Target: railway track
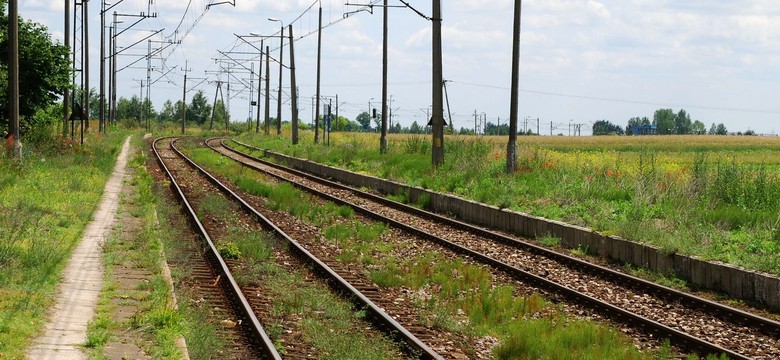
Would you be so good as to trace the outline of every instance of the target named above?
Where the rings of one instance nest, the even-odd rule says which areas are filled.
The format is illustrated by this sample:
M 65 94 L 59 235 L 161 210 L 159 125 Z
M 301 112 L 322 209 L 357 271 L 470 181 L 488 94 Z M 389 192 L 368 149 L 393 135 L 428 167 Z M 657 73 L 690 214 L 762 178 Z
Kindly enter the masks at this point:
M 206 251 L 202 253 L 203 261 L 192 264 L 192 270 L 193 280 L 189 285 L 201 299 L 217 312 L 216 317 L 224 319 L 238 325 L 223 327 L 221 334 L 228 342 L 233 353 L 226 355 L 238 358 L 248 358 L 281 359 L 280 355 L 255 315 L 249 303 L 233 277 L 225 261 L 216 249 L 215 245 L 184 194 L 174 175 L 180 168 L 169 167 L 165 159 L 171 160 L 177 157 L 169 148 L 157 146 L 161 142 L 169 143 L 171 139 L 162 138 L 153 140 L 152 149 L 160 167 L 171 182 L 172 191 L 182 204 L 192 228 L 204 243 Z
M 334 202 L 350 206 L 368 216 L 419 236 L 488 264 L 533 285 L 550 290 L 576 303 L 589 307 L 618 322 L 641 328 L 659 338 L 668 338 L 676 346 L 701 354 L 724 354 L 734 359 L 769 359 L 780 358 L 780 326 L 778 322 L 653 283 L 534 245 L 521 239 L 494 232 L 392 201 L 383 197 L 352 188 L 259 159 L 227 145 L 224 140 L 211 140 L 206 142 L 213 149 L 247 166 Z M 248 145 L 235 142 L 249 149 L 262 150 Z
M 251 218 L 260 223 L 262 227 L 274 233 L 277 238 L 283 239 L 295 255 L 295 259 L 287 259 L 283 262 L 287 265 L 295 261 L 311 269 L 339 293 L 345 295 L 354 305 L 356 309 L 361 309 L 366 312 L 366 318 L 374 324 L 377 329 L 382 331 L 397 341 L 401 343 L 410 357 L 424 359 L 443 359 L 439 354 L 391 317 L 371 300 L 369 294 L 376 290 L 373 284 L 362 282 L 358 279 L 340 275 L 331 265 L 319 259 L 263 215 L 237 194 L 221 183 L 218 179 L 196 164 L 175 147 L 177 139 L 171 141 L 167 150 L 170 154 L 169 159 L 174 157 L 179 161 L 186 164 L 187 170 L 193 169 L 215 188 L 237 203 Z M 253 288 L 244 290 L 248 293 L 257 294 L 251 297 L 245 308 L 254 314 L 244 314 L 246 318 L 256 318 L 255 313 L 266 316 L 270 311 L 269 306 L 270 300 L 262 296 L 262 289 Z M 295 345 L 288 342 L 286 346 L 285 358 L 295 358 L 312 357 L 303 350 L 296 353 Z M 234 282 L 229 273 L 230 262 L 222 261 L 225 265 L 225 274 Z M 220 257 L 212 241 L 208 240 L 215 256 Z M 237 297 L 241 299 L 245 299 L 238 288 Z M 171 176 L 172 184 L 175 184 L 175 178 Z M 184 199 L 184 192 L 180 195 Z

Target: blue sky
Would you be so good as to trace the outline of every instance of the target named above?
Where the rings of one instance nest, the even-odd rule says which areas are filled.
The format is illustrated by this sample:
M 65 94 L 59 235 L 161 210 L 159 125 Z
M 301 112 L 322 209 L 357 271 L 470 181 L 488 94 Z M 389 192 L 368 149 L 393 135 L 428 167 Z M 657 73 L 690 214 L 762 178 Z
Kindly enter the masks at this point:
M 722 122 L 732 131 L 780 132 L 780 105 L 776 99 L 780 82 L 780 11 L 775 2 L 766 0 L 718 2 L 698 0 L 689 1 L 525 0 L 522 17 L 520 118 L 540 118 L 542 133 L 567 133 L 569 122 L 582 123 L 584 135 L 592 122 L 604 119 L 623 126 L 633 116 L 651 116 L 656 108 L 686 109 L 693 118 L 709 124 Z M 177 68 L 152 86 L 151 94 L 158 111 L 165 99 L 180 99 L 184 62 L 188 61 L 190 79 L 208 78 L 187 95 L 201 89 L 211 100 L 215 90 L 218 50 L 245 53 L 255 51 L 232 34 L 273 34 L 280 23 L 267 21 L 268 16 L 294 23 L 294 36 L 310 35 L 295 41 L 297 77 L 299 86 L 301 119 L 307 123 L 312 117 L 311 99 L 315 92 L 317 6 L 313 0 L 235 0 L 235 6 L 224 4 L 205 9 L 212 0 L 155 0 L 151 10 L 159 15 L 136 26 L 144 30 L 165 28 L 162 34 L 174 39 L 173 31 L 181 21 L 178 38 L 192 28 L 179 46 L 153 61 L 153 81 L 173 67 Z M 485 114 L 490 122 L 507 121 L 509 110 L 512 13 L 512 0 L 445 0 L 443 6 L 444 76 L 448 81 L 449 100 L 456 128 L 474 128 L 474 111 Z M 344 0 L 322 0 L 324 24 L 333 24 L 323 30 L 322 95 L 339 96 L 341 114 L 351 119 L 381 98 L 382 10 L 356 13 L 345 19 L 342 14 L 359 8 L 344 5 Z M 431 104 L 431 24 L 407 8 L 394 8 L 390 10 L 389 91 L 393 98 L 394 120 L 406 125 L 426 122 L 425 108 Z M 63 39 L 63 0 L 20 0 L 20 16 L 48 25 L 55 39 Z M 99 21 L 100 1 L 89 1 L 93 87 L 98 87 Z M 244 120 L 249 114 L 249 91 L 232 78 L 230 109 L 233 118 Z M 138 79 L 146 79 L 146 70 L 129 68 L 119 73 L 119 96 L 128 97 L 139 93 Z M 113 9 L 123 14 L 146 11 L 148 0 L 124 0 Z M 129 31 L 121 35 L 118 44 L 124 47 L 149 34 L 144 31 Z M 410 0 L 411 5 L 430 16 L 431 2 Z M 146 43 L 125 52 L 141 54 L 147 52 Z M 277 88 L 278 72 L 272 65 L 271 88 Z M 134 57 L 120 57 L 119 68 L 130 63 Z M 232 54 L 233 58 L 252 59 L 251 55 Z M 235 73 L 247 83 L 250 74 Z M 285 72 L 283 88 L 289 86 L 289 75 Z M 189 80 L 188 88 L 202 81 Z M 391 0 L 390 5 L 402 5 L 396 0 Z M 270 49 L 279 48 L 275 39 Z M 289 120 L 289 108 L 282 117 Z M 271 114 L 277 113 L 272 100 Z M 227 74 L 218 78 L 227 82 Z

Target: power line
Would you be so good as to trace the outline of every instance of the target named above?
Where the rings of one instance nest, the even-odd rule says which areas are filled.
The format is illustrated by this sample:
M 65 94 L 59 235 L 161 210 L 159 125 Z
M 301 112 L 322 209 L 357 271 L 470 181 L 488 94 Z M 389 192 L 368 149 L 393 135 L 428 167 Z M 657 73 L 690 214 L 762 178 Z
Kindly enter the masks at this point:
M 635 100 L 611 98 L 572 94 L 543 91 L 538 90 L 520 89 L 521 92 L 560 97 L 575 98 L 579 99 L 635 104 L 661 106 L 670 106 L 684 108 L 724 111 L 737 112 L 760 113 L 765 114 L 780 114 L 780 110 L 762 109 L 733 108 L 702 105 L 696 105 L 676 103 L 667 103 Z M 503 87 L 499 86 L 458 81 L 453 80 L 452 83 L 488 88 L 503 90 L 511 90 L 507 87 Z

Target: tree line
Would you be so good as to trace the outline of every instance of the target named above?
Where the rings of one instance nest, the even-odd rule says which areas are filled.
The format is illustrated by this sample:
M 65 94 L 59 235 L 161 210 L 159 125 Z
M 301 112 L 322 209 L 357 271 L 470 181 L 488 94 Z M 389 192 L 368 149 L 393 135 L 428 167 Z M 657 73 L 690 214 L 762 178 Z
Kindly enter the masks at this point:
M 652 119 L 645 117 L 633 117 L 629 119 L 625 129 L 606 120 L 599 120 L 593 124 L 593 135 L 606 135 L 610 134 L 621 135 L 626 134 L 630 135 L 633 133 L 632 129 L 655 126 L 655 134 L 662 135 L 670 135 L 674 134 L 681 135 L 728 135 L 728 130 L 723 123 L 716 124 L 712 123 L 708 129 L 702 121 L 696 120 L 692 120 L 690 115 L 686 110 L 682 109 L 675 113 L 672 109 L 659 109 L 654 112 Z M 753 135 L 753 131 L 749 130 L 744 135 Z

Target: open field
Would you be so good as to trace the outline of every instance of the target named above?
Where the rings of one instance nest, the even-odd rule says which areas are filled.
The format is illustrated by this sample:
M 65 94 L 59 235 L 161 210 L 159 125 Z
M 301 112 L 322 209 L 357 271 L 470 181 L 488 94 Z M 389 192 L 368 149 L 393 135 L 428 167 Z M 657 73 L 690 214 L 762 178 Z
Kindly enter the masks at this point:
M 451 193 L 494 205 L 593 228 L 603 232 L 658 246 L 664 251 L 677 252 L 730 263 L 751 269 L 780 274 L 780 166 L 780 138 L 712 136 L 616 137 L 519 137 L 519 172 L 510 175 L 504 174 L 505 139 L 498 137 L 447 137 L 444 163 L 438 170 L 430 167 L 430 136 L 390 135 L 390 152 L 383 156 L 378 151 L 378 134 L 334 134 L 330 146 L 314 146 L 312 134 L 304 131 L 300 145 L 291 146 L 288 134 L 278 137 L 243 135 L 243 140 L 292 155 L 429 189 Z

